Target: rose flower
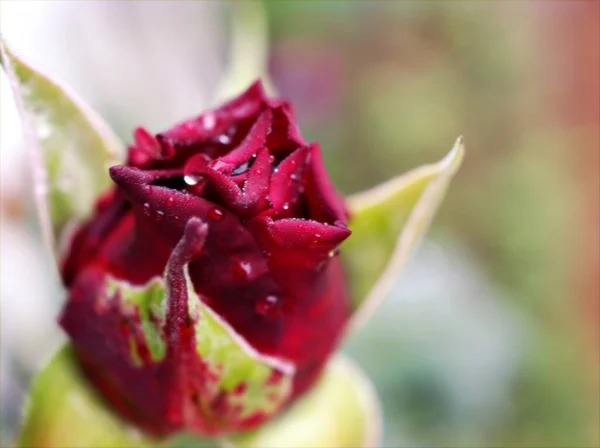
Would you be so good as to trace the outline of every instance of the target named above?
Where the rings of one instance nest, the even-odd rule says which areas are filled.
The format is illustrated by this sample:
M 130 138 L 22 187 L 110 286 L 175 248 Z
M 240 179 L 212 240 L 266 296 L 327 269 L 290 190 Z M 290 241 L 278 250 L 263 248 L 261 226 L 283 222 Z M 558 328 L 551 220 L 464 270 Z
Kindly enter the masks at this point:
M 339 339 L 349 315 L 349 299 L 338 253 L 339 244 L 350 236 L 344 203 L 331 185 L 317 143 L 307 144 L 300 134 L 289 102 L 268 98 L 258 82 L 240 96 L 219 107 L 154 136 L 142 128 L 136 129 L 126 164 L 109 169 L 115 187 L 98 200 L 93 216 L 77 230 L 62 261 L 62 274 L 69 298 L 59 320 L 74 344 L 79 364 L 106 400 L 124 416 L 152 434 L 165 435 L 183 429 L 200 434 L 214 434 L 254 428 L 277 413 L 315 382 Z

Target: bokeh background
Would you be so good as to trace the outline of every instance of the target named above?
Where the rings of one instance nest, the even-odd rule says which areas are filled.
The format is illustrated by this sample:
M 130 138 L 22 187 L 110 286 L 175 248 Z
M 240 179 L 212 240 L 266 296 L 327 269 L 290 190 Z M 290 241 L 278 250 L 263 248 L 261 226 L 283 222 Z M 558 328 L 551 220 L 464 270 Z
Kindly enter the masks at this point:
M 263 4 L 268 26 L 269 73 L 276 89 L 294 102 L 304 136 L 321 142 L 328 167 L 337 186 L 346 194 L 361 190 L 418 165 L 438 160 L 461 134 L 466 137 L 467 157 L 431 230 L 374 319 L 343 347 L 371 376 L 384 406 L 386 446 L 599 446 L 599 215 L 600 93 L 599 2 L 467 1 L 304 2 L 274 1 Z M 77 2 L 2 0 L 0 7 L 1 32 L 19 56 L 70 85 L 99 111 L 127 142 L 133 127 L 141 123 L 156 132 L 209 106 L 229 64 L 233 22 L 229 3 L 161 1 Z M 49 267 L 34 219 L 28 171 L 12 97 L 2 74 L 0 127 L 1 147 L 1 445 L 9 444 L 18 426 L 20 407 L 33 372 L 47 359 L 63 337 L 53 321 L 64 297 Z M 240 35 L 265 32 L 255 17 L 248 17 Z

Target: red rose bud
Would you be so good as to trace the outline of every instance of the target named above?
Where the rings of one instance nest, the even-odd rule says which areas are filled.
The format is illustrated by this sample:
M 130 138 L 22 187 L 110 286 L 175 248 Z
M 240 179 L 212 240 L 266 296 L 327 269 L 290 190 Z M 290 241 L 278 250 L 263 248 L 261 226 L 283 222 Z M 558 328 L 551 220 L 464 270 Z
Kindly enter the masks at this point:
M 214 434 L 254 428 L 278 412 L 314 383 L 335 347 L 349 315 L 349 298 L 336 248 L 349 236 L 346 208 L 327 177 L 318 144 L 305 144 L 295 122 L 291 106 L 285 101 L 266 98 L 259 82 L 223 106 L 154 136 L 142 128 L 136 130 L 126 165 L 112 167 L 109 172 L 117 187 L 98 200 L 93 217 L 78 230 L 63 261 L 62 272 L 69 296 L 60 322 L 73 341 L 81 366 L 106 399 L 123 415 L 154 435 L 163 435 L 184 429 L 201 434 Z

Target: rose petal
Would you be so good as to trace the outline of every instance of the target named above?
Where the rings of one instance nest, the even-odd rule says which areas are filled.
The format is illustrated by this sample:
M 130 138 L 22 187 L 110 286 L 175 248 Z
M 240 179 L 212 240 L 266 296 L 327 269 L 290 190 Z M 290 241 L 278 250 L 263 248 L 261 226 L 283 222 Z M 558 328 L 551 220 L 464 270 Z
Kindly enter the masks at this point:
M 314 143 L 310 145 L 309 161 L 306 163 L 311 167 L 305 177 L 306 183 L 306 187 L 305 191 L 311 218 L 317 221 L 332 224 L 338 221 L 346 223 L 348 214 L 341 198 L 337 194 L 330 180 L 326 170 L 318 143 Z
M 267 135 L 271 127 L 272 119 L 272 114 L 270 110 L 266 110 L 260 115 L 248 134 L 239 146 L 224 156 L 218 159 L 219 168 L 214 167 L 216 170 L 230 174 L 233 169 L 242 164 L 249 161 L 252 157 L 256 155 L 260 149 L 265 147 Z M 227 167 L 227 169 L 222 168 Z
M 268 206 L 267 198 L 269 187 L 269 182 L 271 171 L 268 151 L 265 147 L 258 151 L 255 161 L 248 172 L 244 187 L 241 189 L 232 177 L 217 170 L 209 166 L 204 169 L 202 173 L 216 190 L 226 206 L 242 216 L 252 216 L 258 214 Z
M 274 217 L 277 219 L 289 217 L 306 217 L 302 211 L 304 203 L 302 196 L 304 189 L 303 183 L 306 157 L 309 152 L 309 147 L 304 147 L 295 151 L 281 162 L 271 176 L 269 195 L 272 206 Z

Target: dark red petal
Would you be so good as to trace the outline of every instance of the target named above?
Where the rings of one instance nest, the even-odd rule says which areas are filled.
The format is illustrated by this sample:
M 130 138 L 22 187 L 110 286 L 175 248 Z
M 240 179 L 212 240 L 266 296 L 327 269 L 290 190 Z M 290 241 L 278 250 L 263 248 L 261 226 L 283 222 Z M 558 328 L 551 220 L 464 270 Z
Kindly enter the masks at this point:
M 120 296 L 107 297 L 104 285 L 106 278 L 106 272 L 102 267 L 90 266 L 81 271 L 69 291 L 69 298 L 60 318 L 61 325 L 73 341 L 83 369 L 108 402 L 125 416 L 151 433 L 159 435 L 167 434 L 180 427 L 182 422 L 169 417 L 168 407 L 174 387 L 172 374 L 173 366 L 148 363 L 140 367 L 132 364 L 130 339 L 140 327 L 139 317 L 123 315 Z
M 237 97 L 231 100 L 220 107 L 202 114 L 196 118 L 188 120 L 159 135 L 161 135 L 170 139 L 177 145 L 188 145 L 193 144 L 199 141 L 205 141 L 222 133 L 233 123 L 247 119 L 258 113 L 264 107 L 266 96 L 259 80 L 253 84 L 244 92 Z
M 274 154 L 278 154 L 283 150 L 292 150 L 298 147 L 302 147 L 307 144 L 302 137 L 294 116 L 292 105 L 282 100 L 277 103 L 270 102 L 273 108 L 273 125 L 272 130 L 267 139 L 267 145 Z
M 257 154 L 254 162 L 248 172 L 244 187 L 241 189 L 232 177 L 217 170 L 209 166 L 201 173 L 212 185 L 227 207 L 236 212 L 242 216 L 252 216 L 258 214 L 267 207 L 267 199 L 271 170 L 268 149 L 262 148 Z
M 336 255 L 336 249 L 352 232 L 344 227 L 333 226 L 308 220 L 290 218 L 273 221 L 269 216 L 261 216 L 251 220 L 248 224 L 255 234 L 259 242 L 277 263 L 276 269 L 289 269 L 316 270 L 324 267 L 326 263 L 331 257 Z
M 297 150 L 282 161 L 277 167 L 271 176 L 270 189 L 269 195 L 275 219 L 277 219 L 295 216 L 302 217 L 302 204 L 301 197 L 304 191 L 304 180 L 305 161 L 309 150 L 308 146 Z
M 68 288 L 79 271 L 95 258 L 106 238 L 112 230 L 120 221 L 130 208 L 128 203 L 124 199 L 121 193 L 115 191 L 111 191 L 100 198 L 95 209 L 95 219 L 91 220 L 83 225 L 77 232 L 69 243 L 67 256 L 62 262 L 62 274 L 64 283 Z
M 292 312 L 286 313 L 283 318 L 283 324 L 286 330 L 282 337 L 280 356 L 295 361 L 297 369 L 294 381 L 294 397 L 305 391 L 312 385 L 324 368 L 328 359 L 336 348 L 338 344 L 349 315 L 348 293 L 339 256 L 330 260 L 326 268 L 316 277 L 310 278 L 311 283 L 302 282 L 302 277 L 290 280 L 296 282 L 295 286 L 301 296 L 294 305 Z M 310 288 L 304 288 L 305 284 L 310 284 Z
M 272 114 L 270 110 L 265 110 L 258 118 L 246 137 L 239 146 L 226 155 L 218 159 L 213 165 L 213 169 L 230 174 L 237 167 L 249 161 L 252 157 L 256 155 L 260 149 L 265 147 L 266 138 L 271 126 L 272 118 Z
M 336 192 L 328 176 L 322 157 L 319 145 L 313 142 L 310 146 L 309 160 L 307 162 L 310 167 L 306 176 L 306 185 L 305 192 L 310 212 L 311 219 L 332 224 L 338 221 L 345 223 L 347 222 L 348 213 L 342 199 Z

